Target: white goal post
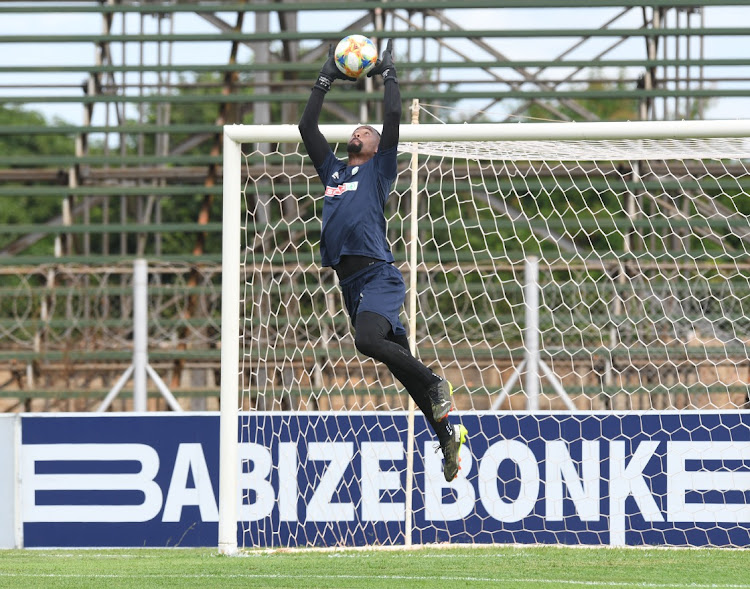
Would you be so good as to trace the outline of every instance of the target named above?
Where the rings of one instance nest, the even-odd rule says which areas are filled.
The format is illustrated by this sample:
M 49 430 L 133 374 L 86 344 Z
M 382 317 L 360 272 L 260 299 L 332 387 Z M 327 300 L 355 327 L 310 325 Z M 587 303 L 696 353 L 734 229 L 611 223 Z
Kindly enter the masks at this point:
M 527 541 L 624 544 L 631 543 L 710 544 L 741 544 L 749 526 L 747 506 L 728 512 L 715 501 L 674 500 L 674 480 L 688 498 L 701 475 L 688 472 L 687 459 L 750 461 L 750 445 L 733 437 L 748 422 L 737 412 L 748 403 L 750 327 L 750 121 L 718 121 L 401 125 L 400 172 L 386 215 L 395 256 L 411 290 L 408 308 L 411 344 L 457 385 L 456 404 L 483 456 L 465 454 L 465 469 L 454 490 L 431 479 L 425 424 L 414 435 L 401 387 L 372 362 L 355 355 L 332 273 L 318 267 L 317 244 L 322 187 L 301 145 L 297 125 L 229 125 L 224 127 L 219 528 L 219 552 L 232 555 L 242 545 L 325 545 Z M 683 419 L 681 415 L 706 413 L 723 433 L 714 440 L 696 435 L 688 458 L 676 458 L 683 430 L 706 431 L 700 416 Z M 575 428 L 580 437 L 560 442 L 542 431 L 529 439 L 527 419 L 555 421 L 557 429 Z M 636 483 L 599 485 L 601 455 L 613 472 L 641 474 Z M 709 488 L 742 493 L 749 474 L 739 466 L 732 483 L 717 474 Z M 354 125 L 320 125 L 330 144 L 346 143 Z M 303 449 L 285 434 L 277 439 L 268 430 L 281 424 L 308 441 Z M 526 504 L 517 484 L 528 476 L 536 493 Z M 634 444 L 656 428 L 664 447 Z M 624 511 L 627 498 L 634 497 L 646 523 Z M 656 462 L 667 464 L 664 485 L 650 470 Z M 516 463 L 503 483 L 494 479 L 505 462 Z M 399 430 L 396 439 L 373 433 L 373 426 Z M 630 416 L 636 417 L 644 433 L 627 434 Z M 536 475 L 523 464 L 542 453 Z M 325 477 L 332 485 L 326 498 L 319 491 Z M 484 424 L 507 416 L 517 420 L 490 426 Z M 678 415 L 674 430 L 663 415 Z M 508 439 L 511 430 L 529 445 Z M 559 426 L 560 414 L 575 421 Z M 659 411 L 659 427 L 648 420 Z

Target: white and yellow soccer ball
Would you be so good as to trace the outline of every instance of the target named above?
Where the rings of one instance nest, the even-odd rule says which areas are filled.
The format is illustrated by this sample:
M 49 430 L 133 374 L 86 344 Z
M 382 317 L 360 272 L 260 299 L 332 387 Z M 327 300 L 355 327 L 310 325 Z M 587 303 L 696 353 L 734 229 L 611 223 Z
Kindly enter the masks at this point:
M 365 74 L 375 66 L 378 58 L 377 50 L 374 44 L 368 37 L 357 34 L 345 36 L 338 44 L 335 49 L 335 63 L 339 70 L 346 75 L 353 78 L 357 78 Z

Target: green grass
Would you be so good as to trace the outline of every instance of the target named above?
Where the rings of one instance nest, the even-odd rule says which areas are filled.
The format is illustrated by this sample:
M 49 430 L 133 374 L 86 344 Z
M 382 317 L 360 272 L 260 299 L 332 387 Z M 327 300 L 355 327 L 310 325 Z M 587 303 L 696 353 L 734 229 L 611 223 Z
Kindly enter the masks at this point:
M 561 588 L 713 588 L 750 589 L 750 551 L 709 549 L 626 549 L 493 546 L 482 548 L 425 548 L 408 551 L 402 550 L 270 551 L 250 552 L 240 557 L 221 556 L 209 549 L 33 550 L 0 551 L 0 587 L 141 588 L 175 587 L 208 589 L 213 587 L 334 588 L 399 589 L 408 588 L 451 589 L 456 587 Z

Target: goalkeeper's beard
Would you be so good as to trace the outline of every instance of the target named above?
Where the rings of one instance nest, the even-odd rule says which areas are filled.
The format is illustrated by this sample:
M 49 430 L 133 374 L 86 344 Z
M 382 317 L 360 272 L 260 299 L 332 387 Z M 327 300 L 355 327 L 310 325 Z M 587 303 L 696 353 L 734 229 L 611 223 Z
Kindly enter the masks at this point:
M 347 145 L 347 152 L 351 154 L 358 154 L 361 152 L 363 144 L 360 140 L 352 139 Z

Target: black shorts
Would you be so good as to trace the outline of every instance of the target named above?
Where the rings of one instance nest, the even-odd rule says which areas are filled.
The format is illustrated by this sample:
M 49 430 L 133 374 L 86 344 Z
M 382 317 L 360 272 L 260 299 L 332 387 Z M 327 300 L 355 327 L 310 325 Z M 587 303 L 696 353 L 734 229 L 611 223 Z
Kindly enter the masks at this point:
M 400 320 L 400 316 L 406 296 L 406 287 L 401 272 L 390 263 L 382 261 L 368 267 L 341 281 L 340 286 L 346 307 L 353 324 L 356 329 L 356 317 L 358 313 L 365 311 L 377 313 L 389 320 L 395 335 L 406 335 L 406 330 Z

